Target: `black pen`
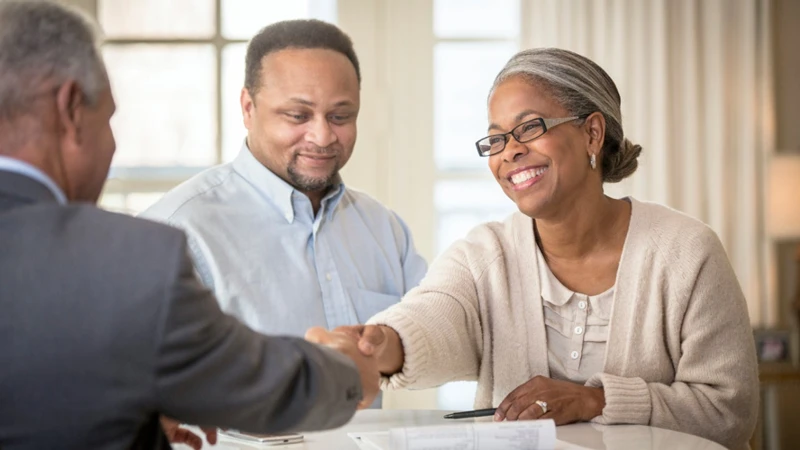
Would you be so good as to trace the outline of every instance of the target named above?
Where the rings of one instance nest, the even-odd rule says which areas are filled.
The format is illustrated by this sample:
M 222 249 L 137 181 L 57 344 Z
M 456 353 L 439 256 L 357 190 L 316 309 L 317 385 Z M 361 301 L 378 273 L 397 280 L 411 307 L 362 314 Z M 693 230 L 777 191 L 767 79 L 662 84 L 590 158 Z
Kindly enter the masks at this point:
M 489 416 L 493 416 L 496 412 L 496 408 L 489 408 L 487 409 L 482 409 L 470 411 L 457 412 L 445 415 L 444 418 L 447 419 L 453 419 L 472 418 Z

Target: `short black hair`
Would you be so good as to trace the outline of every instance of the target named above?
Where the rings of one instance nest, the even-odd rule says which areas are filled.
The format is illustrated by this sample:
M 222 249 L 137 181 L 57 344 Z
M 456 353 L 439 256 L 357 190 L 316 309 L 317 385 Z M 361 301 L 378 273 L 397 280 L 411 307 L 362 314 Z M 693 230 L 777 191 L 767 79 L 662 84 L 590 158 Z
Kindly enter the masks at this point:
M 267 26 L 260 30 L 251 40 L 248 46 L 246 55 L 245 86 L 252 97 L 256 94 L 260 86 L 260 77 L 263 58 L 271 53 L 291 48 L 302 49 L 326 49 L 338 52 L 346 56 L 353 65 L 360 85 L 361 79 L 359 63 L 351 40 L 348 35 L 334 25 L 326 22 L 314 19 L 299 19 L 278 22 Z

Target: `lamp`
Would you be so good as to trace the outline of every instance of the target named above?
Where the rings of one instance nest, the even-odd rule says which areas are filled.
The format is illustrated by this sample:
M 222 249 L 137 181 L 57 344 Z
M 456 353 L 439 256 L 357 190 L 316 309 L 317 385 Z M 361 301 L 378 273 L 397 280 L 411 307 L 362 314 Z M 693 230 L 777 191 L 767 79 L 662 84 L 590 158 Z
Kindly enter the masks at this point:
M 800 239 L 800 153 L 790 154 L 774 154 L 770 162 L 769 179 L 767 227 L 771 236 L 778 240 Z M 797 319 L 796 326 L 800 326 L 800 245 L 798 245 L 796 256 L 797 266 L 797 274 L 795 278 L 795 296 L 792 306 Z

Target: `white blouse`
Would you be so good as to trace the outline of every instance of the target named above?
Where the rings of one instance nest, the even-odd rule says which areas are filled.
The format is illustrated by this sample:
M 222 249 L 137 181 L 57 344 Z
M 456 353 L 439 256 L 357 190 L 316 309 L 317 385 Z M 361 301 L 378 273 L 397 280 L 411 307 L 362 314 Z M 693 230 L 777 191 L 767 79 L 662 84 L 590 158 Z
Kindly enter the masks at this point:
M 539 266 L 547 269 L 540 272 L 540 284 L 546 330 L 549 369 L 551 378 L 583 384 L 593 375 L 603 371 L 606 344 L 608 336 L 608 329 L 614 297 L 614 286 L 599 295 L 591 296 L 571 291 L 558 280 L 549 268 L 541 250 L 536 246 L 537 255 Z

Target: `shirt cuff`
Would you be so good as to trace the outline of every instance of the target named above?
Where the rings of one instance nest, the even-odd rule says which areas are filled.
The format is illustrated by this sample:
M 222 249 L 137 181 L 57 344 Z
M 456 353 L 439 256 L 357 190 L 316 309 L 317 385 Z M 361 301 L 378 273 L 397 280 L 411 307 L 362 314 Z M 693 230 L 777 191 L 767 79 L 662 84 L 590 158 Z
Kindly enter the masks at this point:
M 403 366 L 399 372 L 390 376 L 381 376 L 381 389 L 387 390 L 404 389 L 417 383 L 421 370 L 427 367 L 430 353 L 425 334 L 419 326 L 411 319 L 405 316 L 384 311 L 370 318 L 367 324 L 388 326 L 396 331 L 400 338 L 404 353 L 404 361 Z
M 634 378 L 622 377 L 605 373 L 599 373 L 592 376 L 585 385 L 591 387 L 604 388 L 605 404 L 601 415 L 593 418 L 592 422 L 603 424 L 636 424 L 647 425 L 650 421 L 652 408 L 650 392 L 646 382 L 640 378 Z

